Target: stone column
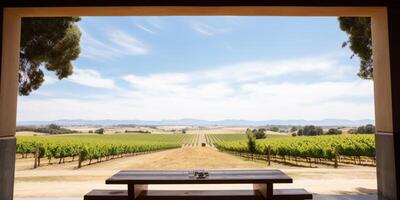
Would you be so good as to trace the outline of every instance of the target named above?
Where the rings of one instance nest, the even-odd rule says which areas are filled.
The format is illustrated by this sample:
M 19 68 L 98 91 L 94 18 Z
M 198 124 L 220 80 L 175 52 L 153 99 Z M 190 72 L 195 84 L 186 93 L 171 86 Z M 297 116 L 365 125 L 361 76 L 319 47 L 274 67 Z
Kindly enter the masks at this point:
M 9 12 L 0 6 L 0 27 L 1 32 L 0 41 L 0 53 L 1 57 L 0 64 L 0 200 L 13 200 L 14 178 L 15 162 L 16 140 L 15 136 L 16 116 L 17 95 L 18 83 L 19 52 L 20 34 L 20 17 Z

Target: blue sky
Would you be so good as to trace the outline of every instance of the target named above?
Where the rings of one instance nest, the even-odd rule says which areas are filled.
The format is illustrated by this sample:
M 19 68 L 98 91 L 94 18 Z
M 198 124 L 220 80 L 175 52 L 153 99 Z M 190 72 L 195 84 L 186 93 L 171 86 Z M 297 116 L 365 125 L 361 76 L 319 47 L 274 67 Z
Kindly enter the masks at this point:
M 74 63 L 75 68 L 73 76 L 60 81 L 51 73 L 47 72 L 44 86 L 27 97 L 19 97 L 18 114 L 18 121 L 69 119 L 134 119 L 151 120 L 193 118 L 210 120 L 231 119 L 263 120 L 276 119 L 323 119 L 327 118 L 358 119 L 374 119 L 372 82 L 357 78 L 358 58 L 350 59 L 351 51 L 341 48 L 342 42 L 346 40 L 346 34 L 339 30 L 337 19 L 333 17 L 247 17 L 226 16 L 224 17 L 83 17 L 79 25 L 82 32 L 81 46 L 82 52 L 79 58 Z

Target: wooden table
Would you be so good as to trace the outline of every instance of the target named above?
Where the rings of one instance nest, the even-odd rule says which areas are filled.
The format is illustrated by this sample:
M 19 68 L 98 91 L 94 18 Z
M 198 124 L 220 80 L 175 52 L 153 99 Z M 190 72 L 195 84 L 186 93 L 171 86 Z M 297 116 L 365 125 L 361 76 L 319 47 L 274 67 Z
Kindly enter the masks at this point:
M 209 176 L 205 178 L 198 178 L 191 175 L 191 171 L 159 170 L 128 170 L 126 171 L 121 171 L 106 180 L 106 184 L 126 184 L 128 187 L 128 196 L 130 200 L 143 199 L 150 196 L 167 196 L 171 199 L 186 199 L 183 197 L 204 196 L 211 197 L 206 199 L 228 199 L 232 200 L 236 197 L 239 199 L 247 199 L 243 196 L 249 196 L 249 199 L 273 199 L 273 183 L 292 183 L 294 180 L 280 170 L 213 170 L 209 171 Z M 253 191 L 235 191 L 231 190 L 227 191 L 218 190 L 186 191 L 151 191 L 146 189 L 149 184 L 253 184 Z M 231 192 L 232 196 L 228 197 Z M 156 198 L 147 198 L 150 199 L 158 199 Z M 161 198 L 165 200 L 169 198 Z

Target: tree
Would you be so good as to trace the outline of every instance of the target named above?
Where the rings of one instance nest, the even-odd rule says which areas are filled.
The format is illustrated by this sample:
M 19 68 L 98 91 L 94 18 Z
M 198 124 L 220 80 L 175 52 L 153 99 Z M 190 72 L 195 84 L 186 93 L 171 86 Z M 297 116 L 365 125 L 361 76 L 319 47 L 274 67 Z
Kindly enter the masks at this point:
M 330 128 L 327 132 L 326 134 L 329 135 L 335 135 L 342 134 L 342 131 L 340 129 L 334 128 Z
M 323 129 L 320 127 L 312 125 L 308 125 L 310 126 L 304 126 L 303 131 L 303 135 L 307 136 L 311 136 L 322 135 L 323 133 Z
M 249 152 L 253 154 L 254 153 L 256 152 L 256 140 L 255 138 L 252 130 L 248 128 L 246 131 L 247 140 L 247 144 Z
M 60 129 L 61 127 L 55 124 L 49 124 L 48 127 L 50 129 Z
M 104 134 L 105 131 L 104 128 L 101 128 L 94 131 L 96 132 L 94 133 L 99 134 Z
M 44 68 L 49 71 L 53 71 L 60 80 L 69 76 L 73 73 L 73 68 L 72 61 L 78 58 L 80 51 L 79 42 L 80 44 L 81 33 L 78 27 L 75 23 L 79 21 L 80 17 L 58 17 L 56 18 L 41 17 L 37 18 L 23 18 L 21 28 L 20 58 L 19 79 L 19 95 L 29 95 L 33 90 L 37 90 L 45 80 L 42 68 Z
M 371 134 L 375 133 L 375 126 L 371 124 L 366 124 L 368 125 L 358 127 L 355 132 L 357 134 Z
M 297 127 L 293 126 L 290 130 L 290 132 L 295 132 L 299 129 Z
M 303 136 L 303 129 L 299 129 L 297 133 L 298 136 Z
M 257 139 L 262 139 L 266 138 L 266 129 L 262 128 L 258 129 L 258 130 L 254 129 L 253 131 L 255 130 L 254 137 Z
M 271 127 L 270 130 L 271 131 L 275 132 L 279 132 L 279 128 L 274 126 L 275 127 Z
M 350 46 L 348 47 L 355 53 L 350 57 L 354 57 L 356 54 L 360 59 L 360 68 L 358 74 L 358 76 L 364 79 L 373 79 L 373 67 L 372 50 L 371 27 L 371 17 L 340 17 L 338 18 L 340 25 L 340 29 L 344 31 L 349 35 L 349 39 L 342 44 L 342 47 Z
M 365 132 L 368 133 L 375 133 L 375 126 L 371 124 L 367 124 L 365 127 Z

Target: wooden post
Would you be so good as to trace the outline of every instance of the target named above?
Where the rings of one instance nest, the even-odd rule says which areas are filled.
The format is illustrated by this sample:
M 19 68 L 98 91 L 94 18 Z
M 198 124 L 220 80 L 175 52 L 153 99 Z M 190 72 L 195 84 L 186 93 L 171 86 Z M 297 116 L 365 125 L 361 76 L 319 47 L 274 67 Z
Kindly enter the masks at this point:
M 82 166 L 82 159 L 81 152 L 79 152 L 78 157 L 78 168 L 81 168 Z
M 40 149 L 39 151 L 39 146 L 36 146 L 35 154 L 34 167 L 35 168 L 39 167 L 38 166 L 39 153 Z
M 334 162 L 334 168 L 338 168 L 338 151 L 336 147 L 335 150 L 335 155 L 334 160 L 335 164 Z

